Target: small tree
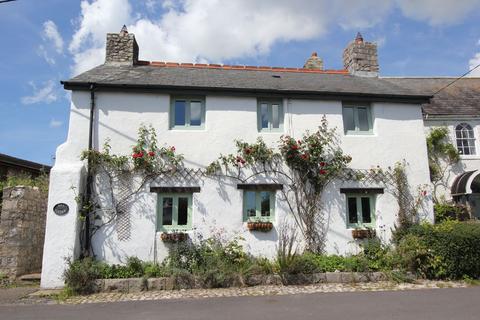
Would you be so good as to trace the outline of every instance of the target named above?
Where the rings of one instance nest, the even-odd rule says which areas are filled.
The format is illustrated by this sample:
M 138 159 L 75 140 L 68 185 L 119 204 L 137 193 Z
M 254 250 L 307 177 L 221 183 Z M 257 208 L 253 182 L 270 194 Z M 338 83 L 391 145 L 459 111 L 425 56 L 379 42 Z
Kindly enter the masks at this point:
M 222 155 L 207 168 L 207 174 L 230 177 L 245 182 L 260 176 L 283 184 L 285 188 L 281 192 L 295 220 L 305 239 L 307 250 L 314 252 L 323 252 L 324 248 L 326 231 L 321 198 L 326 186 L 333 180 L 341 174 L 351 160 L 350 156 L 345 155 L 339 146 L 335 130 L 328 128 L 327 120 L 324 116 L 317 132 L 311 133 L 307 131 L 301 139 L 297 140 L 290 136 L 282 136 L 279 142 L 279 152 L 267 146 L 260 137 L 254 144 L 236 140 L 237 154 Z
M 438 187 L 442 186 L 447 189 L 448 185 L 448 170 L 459 161 L 459 154 L 457 150 L 450 140 L 448 128 L 444 127 L 440 127 L 431 129 L 427 137 L 427 144 L 430 178 L 433 185 L 433 190 L 432 194 L 434 203 L 439 203 L 439 199 L 437 193 Z

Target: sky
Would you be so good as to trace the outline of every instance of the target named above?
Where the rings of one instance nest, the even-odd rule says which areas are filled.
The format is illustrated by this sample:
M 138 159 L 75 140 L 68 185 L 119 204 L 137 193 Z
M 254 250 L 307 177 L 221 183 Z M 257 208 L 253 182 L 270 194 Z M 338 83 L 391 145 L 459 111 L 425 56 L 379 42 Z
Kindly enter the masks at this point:
M 0 61 L 0 152 L 13 156 L 49 165 L 53 165 L 56 148 L 66 140 L 70 105 L 68 92 L 59 83 L 104 62 L 105 37 L 107 32 L 119 32 L 124 23 L 135 36 L 140 48 L 140 60 L 301 67 L 314 50 L 322 58 L 326 69 L 342 69 L 342 51 L 360 30 L 365 40 L 378 43 L 380 76 L 459 76 L 480 63 L 480 0 L 261 0 L 143 0 L 19 0 L 0 4 L 0 32 L 1 36 Z M 480 76 L 478 67 L 470 76 Z

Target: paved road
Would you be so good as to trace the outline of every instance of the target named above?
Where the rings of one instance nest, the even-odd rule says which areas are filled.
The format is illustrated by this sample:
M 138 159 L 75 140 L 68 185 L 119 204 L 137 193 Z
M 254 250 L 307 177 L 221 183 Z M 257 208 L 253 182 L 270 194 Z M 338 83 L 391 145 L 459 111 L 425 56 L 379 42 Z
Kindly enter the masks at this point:
M 319 294 L 253 297 L 219 298 L 188 300 L 126 302 L 78 305 L 32 305 L 0 306 L 0 320 L 15 319 L 47 319 L 51 320 L 62 319 L 100 319 L 104 320 L 111 319 L 121 320 L 128 319 L 148 320 L 153 319 L 205 319 L 211 320 L 222 319 L 233 320 L 256 319 L 274 320 L 330 319 L 383 320 L 406 319 L 425 320 L 480 319 L 480 286 L 471 288 L 385 292 L 323 293 Z

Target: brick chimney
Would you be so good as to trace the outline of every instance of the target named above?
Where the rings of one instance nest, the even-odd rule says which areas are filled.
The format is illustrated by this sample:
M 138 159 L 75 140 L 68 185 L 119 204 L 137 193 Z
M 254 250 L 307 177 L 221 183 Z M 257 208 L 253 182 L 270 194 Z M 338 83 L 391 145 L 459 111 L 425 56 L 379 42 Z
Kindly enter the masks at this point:
M 129 34 L 127 29 L 125 24 L 119 33 L 107 33 L 106 52 L 105 64 L 122 65 L 133 65 L 138 62 L 138 58 L 139 48 L 135 38 L 134 34 Z
M 348 44 L 343 53 L 343 60 L 344 66 L 352 75 L 368 77 L 378 77 L 379 73 L 379 69 L 377 51 L 377 44 L 369 42 L 364 42 L 362 35 L 358 32 L 355 40 L 354 40 Z
M 305 63 L 303 67 L 305 69 L 323 70 L 323 63 L 322 59 L 318 57 L 316 52 L 313 52 L 311 56 Z

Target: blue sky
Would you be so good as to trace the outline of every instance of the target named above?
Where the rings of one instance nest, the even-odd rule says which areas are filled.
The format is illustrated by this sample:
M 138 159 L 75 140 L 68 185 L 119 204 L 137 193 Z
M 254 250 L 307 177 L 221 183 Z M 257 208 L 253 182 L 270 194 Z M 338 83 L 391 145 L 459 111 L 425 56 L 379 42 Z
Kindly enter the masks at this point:
M 342 69 L 341 53 L 344 47 L 360 30 L 367 41 L 376 41 L 379 46 L 381 76 L 406 76 L 461 75 L 480 61 L 479 0 L 381 0 L 355 1 L 299 0 L 295 1 L 277 0 L 256 1 L 252 0 L 187 0 L 175 1 L 91 0 L 87 1 L 61 0 L 19 0 L 0 4 L 0 28 L 2 35 L 0 60 L 0 152 L 45 164 L 52 164 L 56 147 L 65 141 L 68 129 L 69 97 L 59 82 L 102 62 L 104 58 L 104 41 L 106 32 L 118 32 L 124 23 L 136 35 L 140 48 L 140 58 L 147 60 L 301 67 L 312 51 L 316 51 L 328 69 Z

